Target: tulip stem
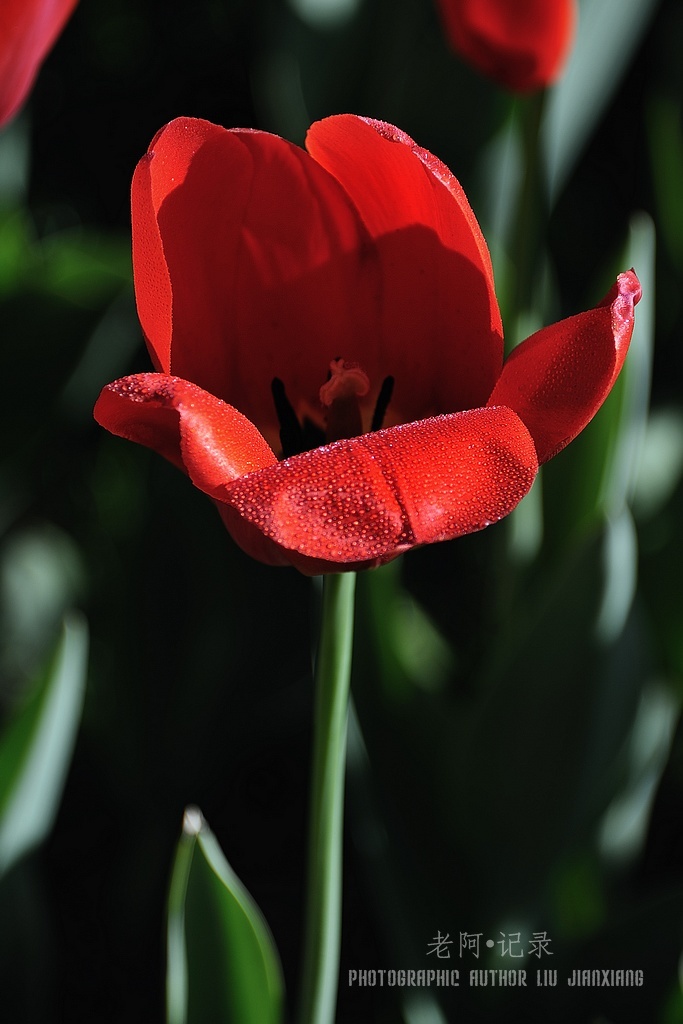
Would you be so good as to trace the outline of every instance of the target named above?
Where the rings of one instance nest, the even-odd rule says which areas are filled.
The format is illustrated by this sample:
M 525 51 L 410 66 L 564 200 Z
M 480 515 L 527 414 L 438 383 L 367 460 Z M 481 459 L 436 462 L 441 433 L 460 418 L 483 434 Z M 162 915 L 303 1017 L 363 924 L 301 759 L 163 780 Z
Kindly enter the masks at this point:
M 355 572 L 324 576 L 320 632 L 315 669 L 315 698 L 307 888 L 307 904 L 299 1024 L 333 1024 L 336 1006 L 341 935 L 343 808 L 348 710 L 353 633 Z
M 543 118 L 545 94 L 541 92 L 530 97 L 526 97 L 520 105 L 520 129 L 523 157 L 523 176 L 514 225 L 513 249 L 517 278 L 515 312 L 516 317 L 528 315 L 537 307 L 538 301 L 536 294 L 539 260 L 547 226 L 548 206 L 545 183 L 543 179 L 540 158 L 540 132 Z

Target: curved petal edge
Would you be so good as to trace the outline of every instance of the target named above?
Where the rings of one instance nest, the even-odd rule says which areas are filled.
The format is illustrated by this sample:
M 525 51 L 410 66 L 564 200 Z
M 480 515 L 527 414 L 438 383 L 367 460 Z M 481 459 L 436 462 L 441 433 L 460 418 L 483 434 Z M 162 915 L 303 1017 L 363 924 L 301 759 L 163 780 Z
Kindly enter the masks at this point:
M 238 411 L 190 382 L 164 374 L 142 373 L 117 380 L 104 388 L 94 408 L 96 421 L 113 433 L 151 448 L 187 473 L 197 488 L 214 497 L 220 493 L 225 484 L 243 475 L 276 463 L 276 457 L 256 427 Z
M 530 488 L 538 468 L 534 444 L 522 421 L 508 408 L 483 408 L 424 420 L 341 441 L 302 454 L 234 481 L 218 496 L 224 521 L 235 539 L 250 554 L 263 559 L 253 547 L 257 533 L 268 539 L 281 551 L 283 558 L 307 574 L 367 568 L 385 563 L 410 548 L 476 532 L 508 515 Z
M 606 399 L 624 363 L 634 327 L 634 308 L 641 297 L 641 287 L 635 272 L 631 270 L 619 275 L 615 284 L 602 302 L 595 308 L 542 329 L 517 346 L 509 356 L 488 402 L 489 406 L 504 405 L 514 410 L 527 426 L 536 446 L 540 465 L 557 454 L 584 429 Z

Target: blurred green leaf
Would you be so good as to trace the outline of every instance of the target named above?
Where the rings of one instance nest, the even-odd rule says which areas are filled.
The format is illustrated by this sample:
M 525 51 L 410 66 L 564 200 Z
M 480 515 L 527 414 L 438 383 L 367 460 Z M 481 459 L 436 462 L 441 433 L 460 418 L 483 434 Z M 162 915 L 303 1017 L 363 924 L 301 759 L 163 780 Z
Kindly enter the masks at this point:
M 179 842 L 171 881 L 168 904 L 167 1018 L 169 1024 L 276 1024 L 282 1020 L 283 982 L 279 958 L 267 925 L 258 908 L 228 863 L 215 838 L 197 808 L 188 808 L 185 813 L 182 836 Z
M 289 0 L 290 5 L 297 15 L 314 28 L 324 30 L 333 29 L 343 25 L 356 15 L 363 0 Z
M 651 815 L 653 800 L 669 755 L 681 704 L 668 688 L 653 682 L 644 688 L 632 732 L 629 738 L 628 775 L 623 791 L 616 796 L 605 813 L 600 828 L 600 848 L 603 855 L 622 864 L 641 852 Z
M 543 125 L 546 172 L 551 198 L 556 197 L 569 176 L 586 142 L 617 88 L 630 59 L 659 0 L 583 0 L 580 4 L 577 35 L 565 72 L 549 97 Z
M 681 128 L 681 102 L 678 97 L 658 96 L 653 99 L 649 108 L 647 122 L 652 174 L 658 210 L 658 221 L 663 239 L 672 257 L 679 267 L 683 264 L 683 204 L 681 200 L 681 182 L 683 178 L 683 132 Z
M 516 833 L 515 853 L 507 855 L 506 870 L 519 869 L 519 884 L 534 888 L 543 869 L 561 852 L 587 836 L 614 793 L 620 777 L 620 757 L 635 716 L 642 678 L 641 636 L 636 622 L 622 632 L 626 615 L 607 637 L 599 629 L 609 591 L 611 567 L 607 553 L 612 529 L 608 525 L 573 548 L 551 583 L 543 582 L 531 603 L 527 619 L 519 618 L 507 644 L 501 641 L 477 700 L 463 720 L 460 753 L 463 766 L 476 762 L 487 766 L 479 775 L 470 776 L 463 796 L 465 820 L 477 821 L 473 844 L 496 850 L 496 837 L 512 829 Z M 536 826 L 539 807 L 544 808 L 542 832 Z
M 26 191 L 29 171 L 29 126 L 28 117 L 25 112 L 0 130 L 0 203 L 4 205 L 12 205 L 22 199 Z
M 383 676 L 387 667 L 380 658 L 369 668 L 357 690 L 361 719 L 371 762 L 379 768 L 386 791 L 400 793 L 400 805 L 394 801 L 387 822 L 410 848 L 408 860 L 441 865 L 441 872 L 424 871 L 419 900 L 422 908 L 452 905 L 464 919 L 474 898 L 482 929 L 489 917 L 516 916 L 527 901 L 537 905 L 554 865 L 589 842 L 610 803 L 624 788 L 628 742 L 639 705 L 646 655 L 639 617 L 620 608 L 619 630 L 598 632 L 609 589 L 611 526 L 596 527 L 574 543 L 555 567 L 544 564 L 524 588 L 515 588 L 505 613 L 505 629 L 499 613 L 492 618 L 484 649 L 474 664 L 461 639 L 459 666 L 472 666 L 441 690 L 406 689 L 397 701 Z M 447 865 L 455 851 L 462 871 L 448 873 Z
M 42 263 L 41 283 L 44 290 L 65 300 L 88 307 L 99 306 L 131 281 L 130 243 L 127 237 L 107 236 L 102 233 L 86 231 L 79 228 L 74 230 L 65 230 L 49 236 L 43 240 L 41 249 Z
M 606 905 L 603 880 L 598 859 L 595 854 L 581 851 L 559 861 L 550 878 L 551 899 L 558 929 L 563 937 L 575 939 L 593 934 L 604 922 L 606 915 Z
M 25 683 L 34 680 L 54 647 L 65 613 L 79 601 L 83 591 L 86 572 L 81 553 L 71 537 L 52 523 L 34 523 L 22 528 L 12 529 L 3 540 L 0 550 L 0 699 L 7 700 Z
M 23 209 L 11 209 L 7 211 L 0 211 L 0 297 L 14 290 L 31 262 L 28 219 Z
M 601 554 L 604 575 L 601 594 L 602 598 L 595 625 L 596 635 L 603 644 L 617 639 L 625 624 L 636 592 L 637 577 L 638 544 L 635 528 L 629 508 L 623 507 L 618 516 L 606 519 L 604 539 Z
M 4 872 L 24 854 L 43 840 L 51 829 L 58 807 L 70 762 L 81 713 L 86 682 L 88 635 L 85 619 L 71 612 L 65 619 L 61 638 L 52 664 L 44 679 L 11 723 L 0 740 L 0 873 Z
M 674 405 L 663 409 L 654 410 L 648 422 L 643 444 L 643 450 L 637 477 L 634 498 L 634 511 L 637 518 L 647 519 L 659 512 L 671 499 L 683 476 L 683 412 Z
M 634 494 L 647 425 L 654 340 L 655 246 L 654 225 L 647 215 L 640 213 L 632 218 L 626 251 L 620 258 L 619 270 L 631 265 L 636 269 L 643 288 L 643 296 L 636 309 L 636 323 L 629 352 L 623 369 L 606 401 L 586 428 L 559 457 L 543 468 L 545 527 L 552 544 L 565 545 L 568 539 L 607 517 L 617 519 Z
M 444 687 L 454 667 L 454 652 L 420 604 L 400 584 L 400 563 L 392 562 L 368 576 L 367 591 L 374 619 L 381 624 L 376 633 L 377 653 L 382 662 L 381 680 L 387 687 L 386 698 L 393 701 L 409 699 L 415 688 L 436 691 Z
M 37 238 L 35 228 L 30 215 L 23 207 L 0 210 L 0 295 L 7 295 L 25 289 L 54 297 L 86 308 L 96 307 L 109 300 L 119 289 L 130 281 L 130 244 L 127 238 L 78 227 L 56 231 L 42 239 Z
M 66 383 L 62 396 L 62 404 L 72 418 L 77 418 L 84 423 L 91 423 L 93 401 L 104 383 L 124 375 L 135 351 L 141 345 L 141 337 L 132 290 L 127 288 L 120 292 L 104 312 L 101 319 L 93 331 L 71 376 Z
M 662 1024 L 682 1024 L 683 1020 L 683 990 L 680 984 L 672 986 L 670 997 L 665 1006 L 661 1020 Z

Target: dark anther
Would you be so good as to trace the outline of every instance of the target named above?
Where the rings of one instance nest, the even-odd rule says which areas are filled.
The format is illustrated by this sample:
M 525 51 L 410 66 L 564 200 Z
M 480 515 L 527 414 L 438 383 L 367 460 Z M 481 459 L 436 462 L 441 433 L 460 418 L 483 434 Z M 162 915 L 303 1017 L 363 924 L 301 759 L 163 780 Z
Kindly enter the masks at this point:
M 391 399 L 394 386 L 394 377 L 390 375 L 385 378 L 381 386 L 372 419 L 371 426 L 371 431 L 375 431 L 381 429 L 387 409 Z
M 321 446 L 325 441 L 324 432 L 307 418 L 301 425 L 286 395 L 284 384 L 279 378 L 274 378 L 271 385 L 271 390 L 280 427 L 280 438 L 284 459 Z
M 325 444 L 326 439 L 324 431 L 308 418 L 308 417 L 304 417 L 302 429 L 303 444 L 302 451 L 307 451 L 321 446 Z
M 271 388 L 277 416 L 280 426 L 280 439 L 283 451 L 283 458 L 303 451 L 303 435 L 301 426 L 291 405 L 286 395 L 284 384 L 279 378 L 275 377 L 272 381 Z

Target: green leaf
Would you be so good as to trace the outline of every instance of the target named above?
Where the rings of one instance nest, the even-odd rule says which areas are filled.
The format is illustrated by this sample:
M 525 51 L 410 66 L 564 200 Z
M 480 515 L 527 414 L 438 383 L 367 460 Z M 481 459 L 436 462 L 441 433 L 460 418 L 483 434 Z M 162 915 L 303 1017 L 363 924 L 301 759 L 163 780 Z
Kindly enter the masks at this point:
M 396 560 L 378 569 L 364 578 L 363 586 L 371 605 L 370 621 L 377 624 L 374 639 L 376 653 L 381 663 L 380 681 L 386 688 L 387 699 L 400 702 L 411 699 L 415 688 L 427 691 L 437 691 L 443 688 L 454 668 L 455 656 L 451 647 L 423 608 L 402 585 L 400 579 L 400 562 Z
M 0 739 L 0 875 L 24 854 L 44 840 L 51 829 L 58 807 L 71 757 L 82 710 L 87 670 L 88 633 L 85 620 L 74 612 L 65 617 L 61 639 L 49 671 Z
M 267 925 L 259 909 L 228 863 L 215 837 L 206 825 L 198 808 L 186 809 L 171 880 L 168 906 L 167 1024 L 277 1024 L 282 1020 L 283 982 L 279 957 Z
M 683 132 L 681 128 L 681 101 L 676 97 L 655 95 L 649 100 L 647 122 L 651 172 L 657 206 L 656 218 L 659 230 L 672 258 L 679 268 L 683 265 L 683 205 L 680 200 L 680 183 L 683 178 Z
M 16 293 L 29 296 L 34 302 L 36 296 L 52 298 L 79 308 L 97 310 L 130 283 L 130 245 L 126 239 L 117 235 L 80 228 L 56 231 L 39 240 L 29 212 L 25 207 L 0 209 L 0 294 L 6 296 Z
M 28 188 L 30 140 L 30 126 L 25 113 L 0 130 L 0 205 L 11 207 L 22 200 Z
M 617 88 L 619 82 L 657 4 L 657 0 L 581 0 L 576 39 L 564 74 L 550 95 L 543 126 L 547 178 L 552 198 L 560 192 L 584 146 Z

